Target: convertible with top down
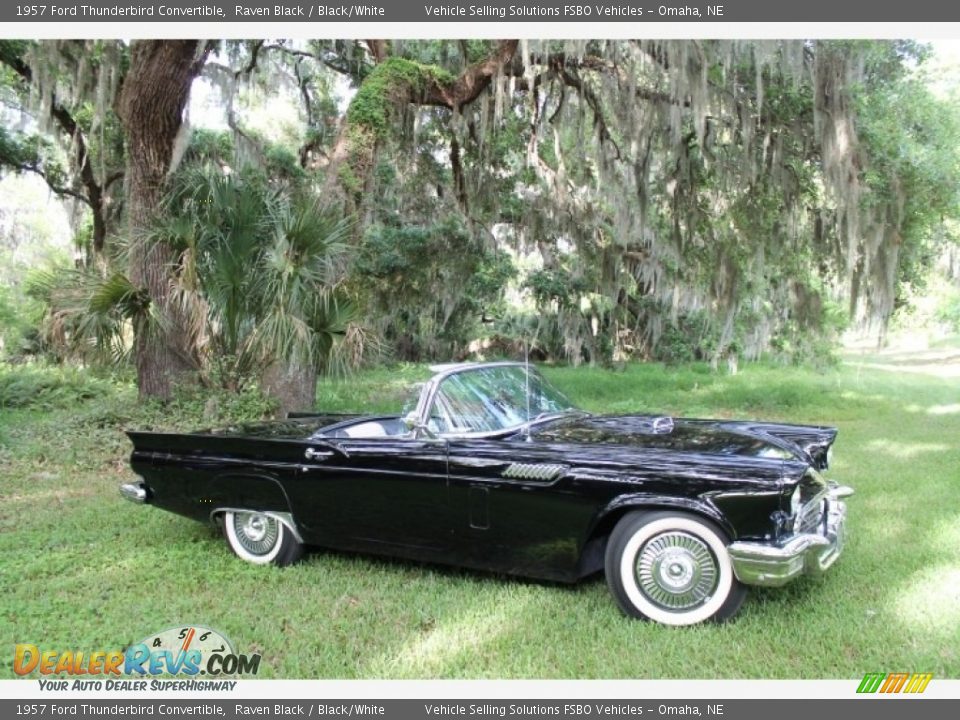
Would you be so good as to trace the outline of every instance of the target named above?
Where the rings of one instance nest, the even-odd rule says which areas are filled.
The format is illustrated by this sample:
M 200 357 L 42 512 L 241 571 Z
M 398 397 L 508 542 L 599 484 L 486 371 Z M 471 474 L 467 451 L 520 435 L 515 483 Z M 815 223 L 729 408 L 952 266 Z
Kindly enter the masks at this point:
M 438 366 L 420 392 L 415 408 L 403 415 L 306 414 L 282 420 L 190 433 L 130 432 L 132 469 L 142 480 L 121 485 L 124 497 L 222 527 L 231 551 L 250 563 L 292 565 L 308 545 L 393 556 L 572 583 L 603 569 L 615 601 L 629 615 L 676 626 L 730 618 L 739 610 L 749 585 L 780 586 L 804 574 L 820 574 L 834 563 L 843 549 L 846 506 L 842 499 L 854 491 L 824 478 L 836 432 L 835 428 L 765 422 L 689 419 L 652 415 L 597 416 L 578 409 L 527 363 L 497 362 Z

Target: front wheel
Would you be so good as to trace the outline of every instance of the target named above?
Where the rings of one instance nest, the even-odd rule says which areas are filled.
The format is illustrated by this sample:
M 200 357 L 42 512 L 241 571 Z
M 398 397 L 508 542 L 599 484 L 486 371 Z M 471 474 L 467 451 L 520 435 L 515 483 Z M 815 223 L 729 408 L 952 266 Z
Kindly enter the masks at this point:
M 263 513 L 251 511 L 226 511 L 224 515 L 224 530 L 229 547 L 239 558 L 255 564 L 272 564 L 282 566 L 293 564 L 301 557 L 304 548 L 286 525 L 275 517 Z
M 726 547 L 729 542 L 722 530 L 708 521 L 692 515 L 667 511 L 630 513 L 620 520 L 609 538 L 605 559 L 605 572 L 611 592 L 621 608 L 628 615 L 671 625 L 690 625 L 709 620 L 722 621 L 736 615 L 746 595 L 746 589 L 735 577 Z

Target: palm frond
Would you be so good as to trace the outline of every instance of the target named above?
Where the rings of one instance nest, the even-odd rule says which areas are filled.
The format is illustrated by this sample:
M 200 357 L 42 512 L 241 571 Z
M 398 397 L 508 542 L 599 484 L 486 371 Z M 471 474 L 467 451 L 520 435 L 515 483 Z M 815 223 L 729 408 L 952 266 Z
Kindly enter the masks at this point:
M 150 232 L 149 241 L 162 239 L 178 253 L 167 300 L 198 356 L 232 387 L 240 387 L 246 374 L 260 372 L 276 360 L 308 364 L 320 370 L 332 364 L 349 368 L 348 358 L 357 356 L 357 347 L 330 360 L 358 315 L 340 290 L 349 264 L 351 221 L 308 194 L 281 190 L 255 174 L 244 172 L 229 174 L 214 165 L 182 169 L 164 201 L 164 212 Z M 150 333 L 166 321 L 159 309 L 150 305 L 138 320 L 138 331 Z

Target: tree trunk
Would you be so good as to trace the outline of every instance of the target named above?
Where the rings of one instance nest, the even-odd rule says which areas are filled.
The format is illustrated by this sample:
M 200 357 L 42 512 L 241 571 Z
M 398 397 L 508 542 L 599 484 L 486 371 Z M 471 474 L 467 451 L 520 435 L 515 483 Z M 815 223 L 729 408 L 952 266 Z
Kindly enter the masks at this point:
M 266 368 L 262 377 L 261 387 L 265 394 L 279 403 L 277 416 L 285 418 L 290 411 L 310 411 L 314 409 L 316 392 L 317 373 L 314 367 L 295 363 L 288 363 L 282 360 L 275 362 Z
M 135 342 L 137 380 L 140 397 L 170 398 L 173 386 L 195 367 L 187 332 L 182 318 L 170 301 L 171 279 L 176 258 L 174 249 L 166 242 L 146 242 L 145 233 L 159 207 L 192 82 L 203 66 L 208 50 L 195 40 L 139 40 L 132 43 L 130 66 L 117 102 L 117 112 L 126 133 L 127 147 L 127 196 L 128 230 L 131 242 L 130 277 L 134 285 L 146 291 L 153 309 L 153 321 L 140 323 Z

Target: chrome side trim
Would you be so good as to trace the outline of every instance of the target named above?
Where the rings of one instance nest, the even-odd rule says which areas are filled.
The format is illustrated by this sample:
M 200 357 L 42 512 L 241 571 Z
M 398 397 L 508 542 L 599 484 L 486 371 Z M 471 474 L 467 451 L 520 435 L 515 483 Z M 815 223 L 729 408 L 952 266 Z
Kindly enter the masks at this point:
M 146 503 L 148 494 L 145 486 L 141 483 L 124 483 L 119 486 L 119 491 L 122 497 L 130 501 L 137 503 Z
M 210 521 L 215 523 L 217 515 L 228 512 L 257 512 L 270 517 L 274 518 L 285 525 L 293 535 L 296 540 L 302 544 L 304 542 L 291 513 L 287 512 L 265 511 L 248 508 L 226 507 L 223 507 L 212 510 L 210 514 Z
M 818 575 L 826 571 L 842 553 L 845 533 L 846 504 L 832 497 L 826 501 L 825 520 L 820 533 L 808 533 L 791 535 L 775 544 L 760 542 L 740 541 L 732 543 L 728 548 L 735 575 L 744 584 L 775 587 L 784 585 L 802 574 Z

